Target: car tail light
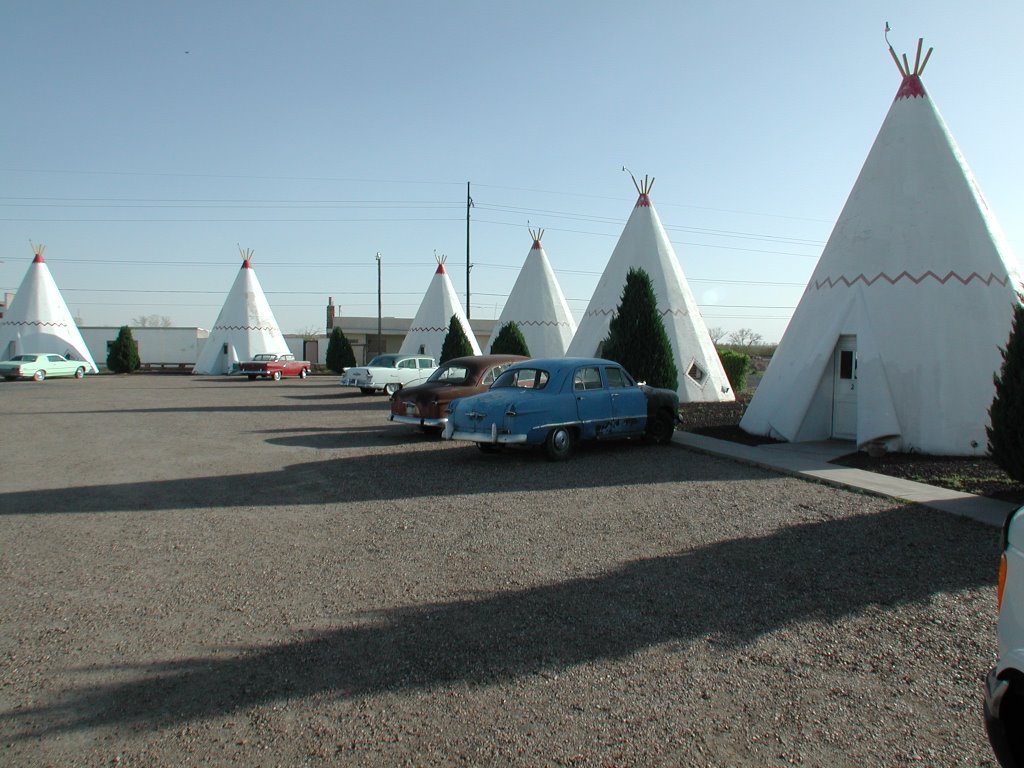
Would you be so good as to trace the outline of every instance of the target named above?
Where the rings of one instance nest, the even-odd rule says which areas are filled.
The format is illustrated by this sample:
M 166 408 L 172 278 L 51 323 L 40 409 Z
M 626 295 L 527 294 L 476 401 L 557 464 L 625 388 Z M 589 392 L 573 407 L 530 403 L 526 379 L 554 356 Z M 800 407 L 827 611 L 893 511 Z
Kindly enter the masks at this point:
M 1001 610 L 1001 606 L 1003 599 L 1007 573 L 1007 557 L 1005 551 L 1001 554 L 998 574 L 997 589 L 997 612 Z

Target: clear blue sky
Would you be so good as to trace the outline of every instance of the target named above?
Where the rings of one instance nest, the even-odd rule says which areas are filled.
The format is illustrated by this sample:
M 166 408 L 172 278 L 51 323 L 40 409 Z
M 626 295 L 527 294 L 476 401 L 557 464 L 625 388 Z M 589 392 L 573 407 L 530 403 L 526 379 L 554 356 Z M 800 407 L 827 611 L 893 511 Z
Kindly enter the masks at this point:
M 328 295 L 349 315 L 376 316 L 376 252 L 381 251 L 385 315 L 412 317 L 435 269 L 434 253 L 445 254 L 455 287 L 465 301 L 465 183 L 472 182 L 472 317 L 497 317 L 531 245 L 526 225 L 545 228 L 544 245 L 577 318 L 582 313 L 637 197 L 623 166 L 657 178 L 652 196 L 709 326 L 753 329 L 772 342 L 781 336 L 901 81 L 882 39 L 886 20 L 895 50 L 912 56 L 919 36 L 935 48 L 923 81 L 968 160 L 1019 261 L 1024 253 L 1022 56 L 1024 2 L 819 2 L 503 2 L 98 2 L 9 0 L 0 6 L 0 105 L 0 291 L 15 291 L 32 259 L 29 240 L 47 244 L 46 260 L 73 313 L 87 325 L 121 325 L 140 315 L 164 314 L 177 325 L 211 326 L 240 265 L 237 244 L 254 250 L 254 265 L 284 332 L 321 328 Z

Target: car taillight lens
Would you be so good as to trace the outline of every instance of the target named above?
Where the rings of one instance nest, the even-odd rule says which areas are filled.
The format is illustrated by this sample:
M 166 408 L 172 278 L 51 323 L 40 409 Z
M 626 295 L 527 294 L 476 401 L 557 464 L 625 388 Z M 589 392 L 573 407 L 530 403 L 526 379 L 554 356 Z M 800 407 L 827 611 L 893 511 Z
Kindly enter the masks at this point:
M 1005 585 L 1007 574 L 1007 558 L 1005 552 L 1001 556 L 998 574 L 997 589 L 997 612 L 1001 610 L 1001 606 L 1003 598 Z

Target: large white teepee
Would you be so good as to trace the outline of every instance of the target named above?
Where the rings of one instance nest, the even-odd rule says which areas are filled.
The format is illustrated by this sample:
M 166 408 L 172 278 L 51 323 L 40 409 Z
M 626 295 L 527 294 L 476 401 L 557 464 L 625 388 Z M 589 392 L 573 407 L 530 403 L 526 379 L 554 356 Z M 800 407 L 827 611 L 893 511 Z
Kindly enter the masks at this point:
M 445 256 L 437 256 L 438 266 L 406 336 L 399 350 L 399 354 L 423 354 L 439 359 L 452 315 L 457 317 L 468 339 L 474 355 L 480 355 L 480 349 L 464 311 L 444 266 Z
M 544 230 L 530 231 L 533 244 L 485 348 L 489 350 L 503 326 L 509 323 L 515 323 L 521 332 L 533 357 L 563 357 L 576 330 L 576 324 L 541 242 Z
M 21 353 L 55 353 L 88 363 L 92 373 L 97 372 L 96 364 L 43 258 L 44 246 L 34 246 L 35 257 L 6 313 L 0 321 L 0 352 L 4 360 Z
M 913 71 L 890 50 L 902 75 L 901 85 L 781 342 L 740 424 L 746 431 L 796 442 L 836 437 L 855 440 L 857 444 L 949 455 L 984 454 L 986 449 L 987 410 L 994 396 L 993 375 L 1002 361 L 997 347 L 1007 343 L 1019 274 L 997 224 L 957 146 L 919 79 L 931 50 L 922 62 L 920 40 Z
M 567 356 L 594 356 L 608 334 L 610 321 L 619 304 L 629 268 L 641 268 L 650 276 L 679 377 L 678 395 L 683 402 L 734 401 L 734 395 L 715 348 L 666 232 L 650 199 L 650 193 L 654 180 L 645 178 L 641 185 L 634 181 L 639 197 L 605 269 L 567 352 Z
M 192 373 L 216 375 L 235 372 L 239 362 L 251 360 L 254 355 L 263 353 L 288 354 L 289 350 L 257 277 L 251 265 L 252 250 L 241 251 L 243 263 L 214 325 L 203 347 Z

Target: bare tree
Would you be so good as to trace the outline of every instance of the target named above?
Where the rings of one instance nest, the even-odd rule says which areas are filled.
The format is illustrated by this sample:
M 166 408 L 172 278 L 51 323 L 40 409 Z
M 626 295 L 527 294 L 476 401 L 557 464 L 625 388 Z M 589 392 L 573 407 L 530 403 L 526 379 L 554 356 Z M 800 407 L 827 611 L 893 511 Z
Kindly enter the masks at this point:
M 738 346 L 749 347 L 761 344 L 763 341 L 763 336 L 748 328 L 742 328 L 737 331 L 733 332 L 728 335 L 728 339 L 729 343 Z
M 717 346 L 720 342 L 722 338 L 726 337 L 726 332 L 723 328 L 716 326 L 707 329 L 712 342 Z
M 140 316 L 132 319 L 132 325 L 136 327 L 158 327 L 167 328 L 173 325 L 172 319 L 166 316 L 155 314 Z

